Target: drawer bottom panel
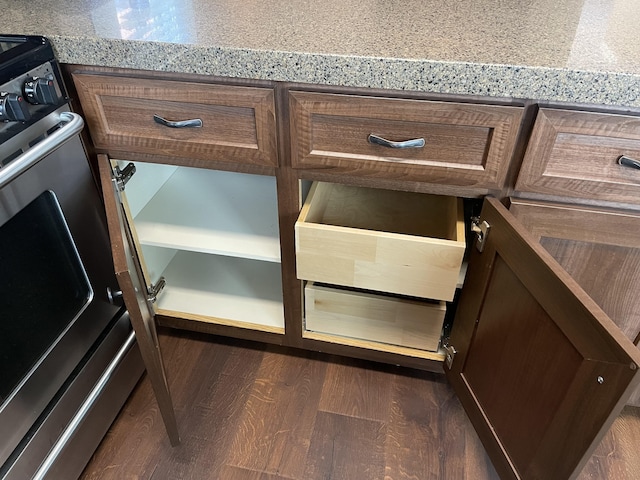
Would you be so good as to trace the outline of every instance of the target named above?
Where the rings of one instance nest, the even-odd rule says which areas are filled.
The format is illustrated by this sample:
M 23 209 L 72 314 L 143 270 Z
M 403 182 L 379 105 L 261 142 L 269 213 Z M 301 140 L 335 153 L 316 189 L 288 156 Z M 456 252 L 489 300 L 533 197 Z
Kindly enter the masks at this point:
M 341 289 L 309 282 L 305 287 L 305 330 L 310 331 L 429 351 L 438 351 L 446 309 L 446 302 L 432 302 L 380 295 L 373 293 Z

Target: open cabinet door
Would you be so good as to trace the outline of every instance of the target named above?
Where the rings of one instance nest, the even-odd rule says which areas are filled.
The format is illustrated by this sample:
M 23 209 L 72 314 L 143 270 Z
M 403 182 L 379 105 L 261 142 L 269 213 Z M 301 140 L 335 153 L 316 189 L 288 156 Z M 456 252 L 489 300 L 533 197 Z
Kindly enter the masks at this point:
M 468 273 L 449 341 L 445 371 L 502 479 L 575 479 L 640 379 L 637 374 L 640 357 L 639 351 L 595 303 L 497 200 L 487 198 L 480 218 L 490 225 L 481 253 L 474 245 Z
M 110 162 L 106 155 L 98 155 L 99 172 L 102 187 L 115 271 L 118 283 L 134 329 L 142 357 L 154 391 L 170 442 L 174 446 L 180 442 L 175 415 L 166 377 L 157 335 L 154 313 L 149 304 L 146 295 L 147 289 L 143 280 L 139 262 L 130 231 L 125 219 L 117 183 L 113 178 Z

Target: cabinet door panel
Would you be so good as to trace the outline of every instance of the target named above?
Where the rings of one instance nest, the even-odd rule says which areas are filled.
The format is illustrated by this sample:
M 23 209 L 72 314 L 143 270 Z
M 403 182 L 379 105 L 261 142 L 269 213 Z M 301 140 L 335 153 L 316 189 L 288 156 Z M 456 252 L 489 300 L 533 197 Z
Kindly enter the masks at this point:
M 510 210 L 518 219 L 621 329 L 630 340 L 637 344 L 640 340 L 640 297 L 637 292 L 640 281 L 640 213 L 535 202 L 513 199 Z M 636 391 L 632 396 L 629 403 L 640 406 L 640 391 Z
M 131 233 L 128 227 L 116 183 L 112 179 L 111 163 L 106 155 L 98 155 L 99 171 L 104 200 L 115 271 L 125 304 L 129 313 L 143 360 L 148 373 L 171 444 L 176 446 L 180 442 L 176 419 L 165 373 L 157 335 L 154 314 L 145 295 L 147 291 L 141 272 Z
M 467 276 L 449 344 L 457 350 L 450 368 L 445 365 L 445 371 L 467 411 L 498 471 L 503 478 L 572 478 L 576 476 L 640 379 L 636 374 L 640 353 L 612 321 L 512 215 L 495 199 L 486 199 L 481 218 L 490 224 L 491 228 L 482 254 L 474 246 Z

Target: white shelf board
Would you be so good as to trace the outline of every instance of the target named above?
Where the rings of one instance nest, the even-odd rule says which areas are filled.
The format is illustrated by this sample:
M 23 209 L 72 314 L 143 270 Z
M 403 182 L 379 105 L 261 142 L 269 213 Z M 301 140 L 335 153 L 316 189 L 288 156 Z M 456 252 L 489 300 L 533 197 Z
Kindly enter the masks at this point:
M 276 186 L 274 177 L 180 167 L 162 186 L 135 218 L 134 222 L 139 240 L 143 245 L 148 245 L 276 262 L 280 262 L 280 246 L 278 224 Z
M 230 257 L 179 251 L 163 273 L 166 280 L 166 287 L 158 297 L 156 309 L 172 312 L 186 313 L 204 320 L 230 324 L 241 323 L 262 326 L 268 329 L 284 329 L 284 313 L 282 295 L 282 285 L 280 265 L 275 263 Z

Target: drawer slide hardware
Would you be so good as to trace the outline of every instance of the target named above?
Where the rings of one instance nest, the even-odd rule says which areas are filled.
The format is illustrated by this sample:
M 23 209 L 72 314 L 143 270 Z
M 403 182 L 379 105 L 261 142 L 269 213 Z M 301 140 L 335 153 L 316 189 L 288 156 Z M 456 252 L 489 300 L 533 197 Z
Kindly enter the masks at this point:
M 477 238 L 476 246 L 479 252 L 483 252 L 485 244 L 489 234 L 490 226 L 487 221 L 482 221 L 477 217 L 473 217 L 471 224 L 471 231 L 476 234 Z
M 134 164 L 130 162 L 122 170 L 116 164 L 115 169 L 114 177 L 116 181 L 118 190 L 121 192 L 125 190 L 125 186 L 131 178 L 136 172 L 136 168 Z
M 451 345 L 445 344 L 447 345 L 443 345 L 444 348 L 446 353 L 446 359 L 445 357 L 446 364 L 449 369 L 451 369 L 455 356 L 457 352 L 455 348 Z
M 151 303 L 155 303 L 158 295 L 159 295 L 166 285 L 166 281 L 163 275 L 156 284 L 152 284 L 147 287 L 147 294 L 148 294 L 147 298 Z

